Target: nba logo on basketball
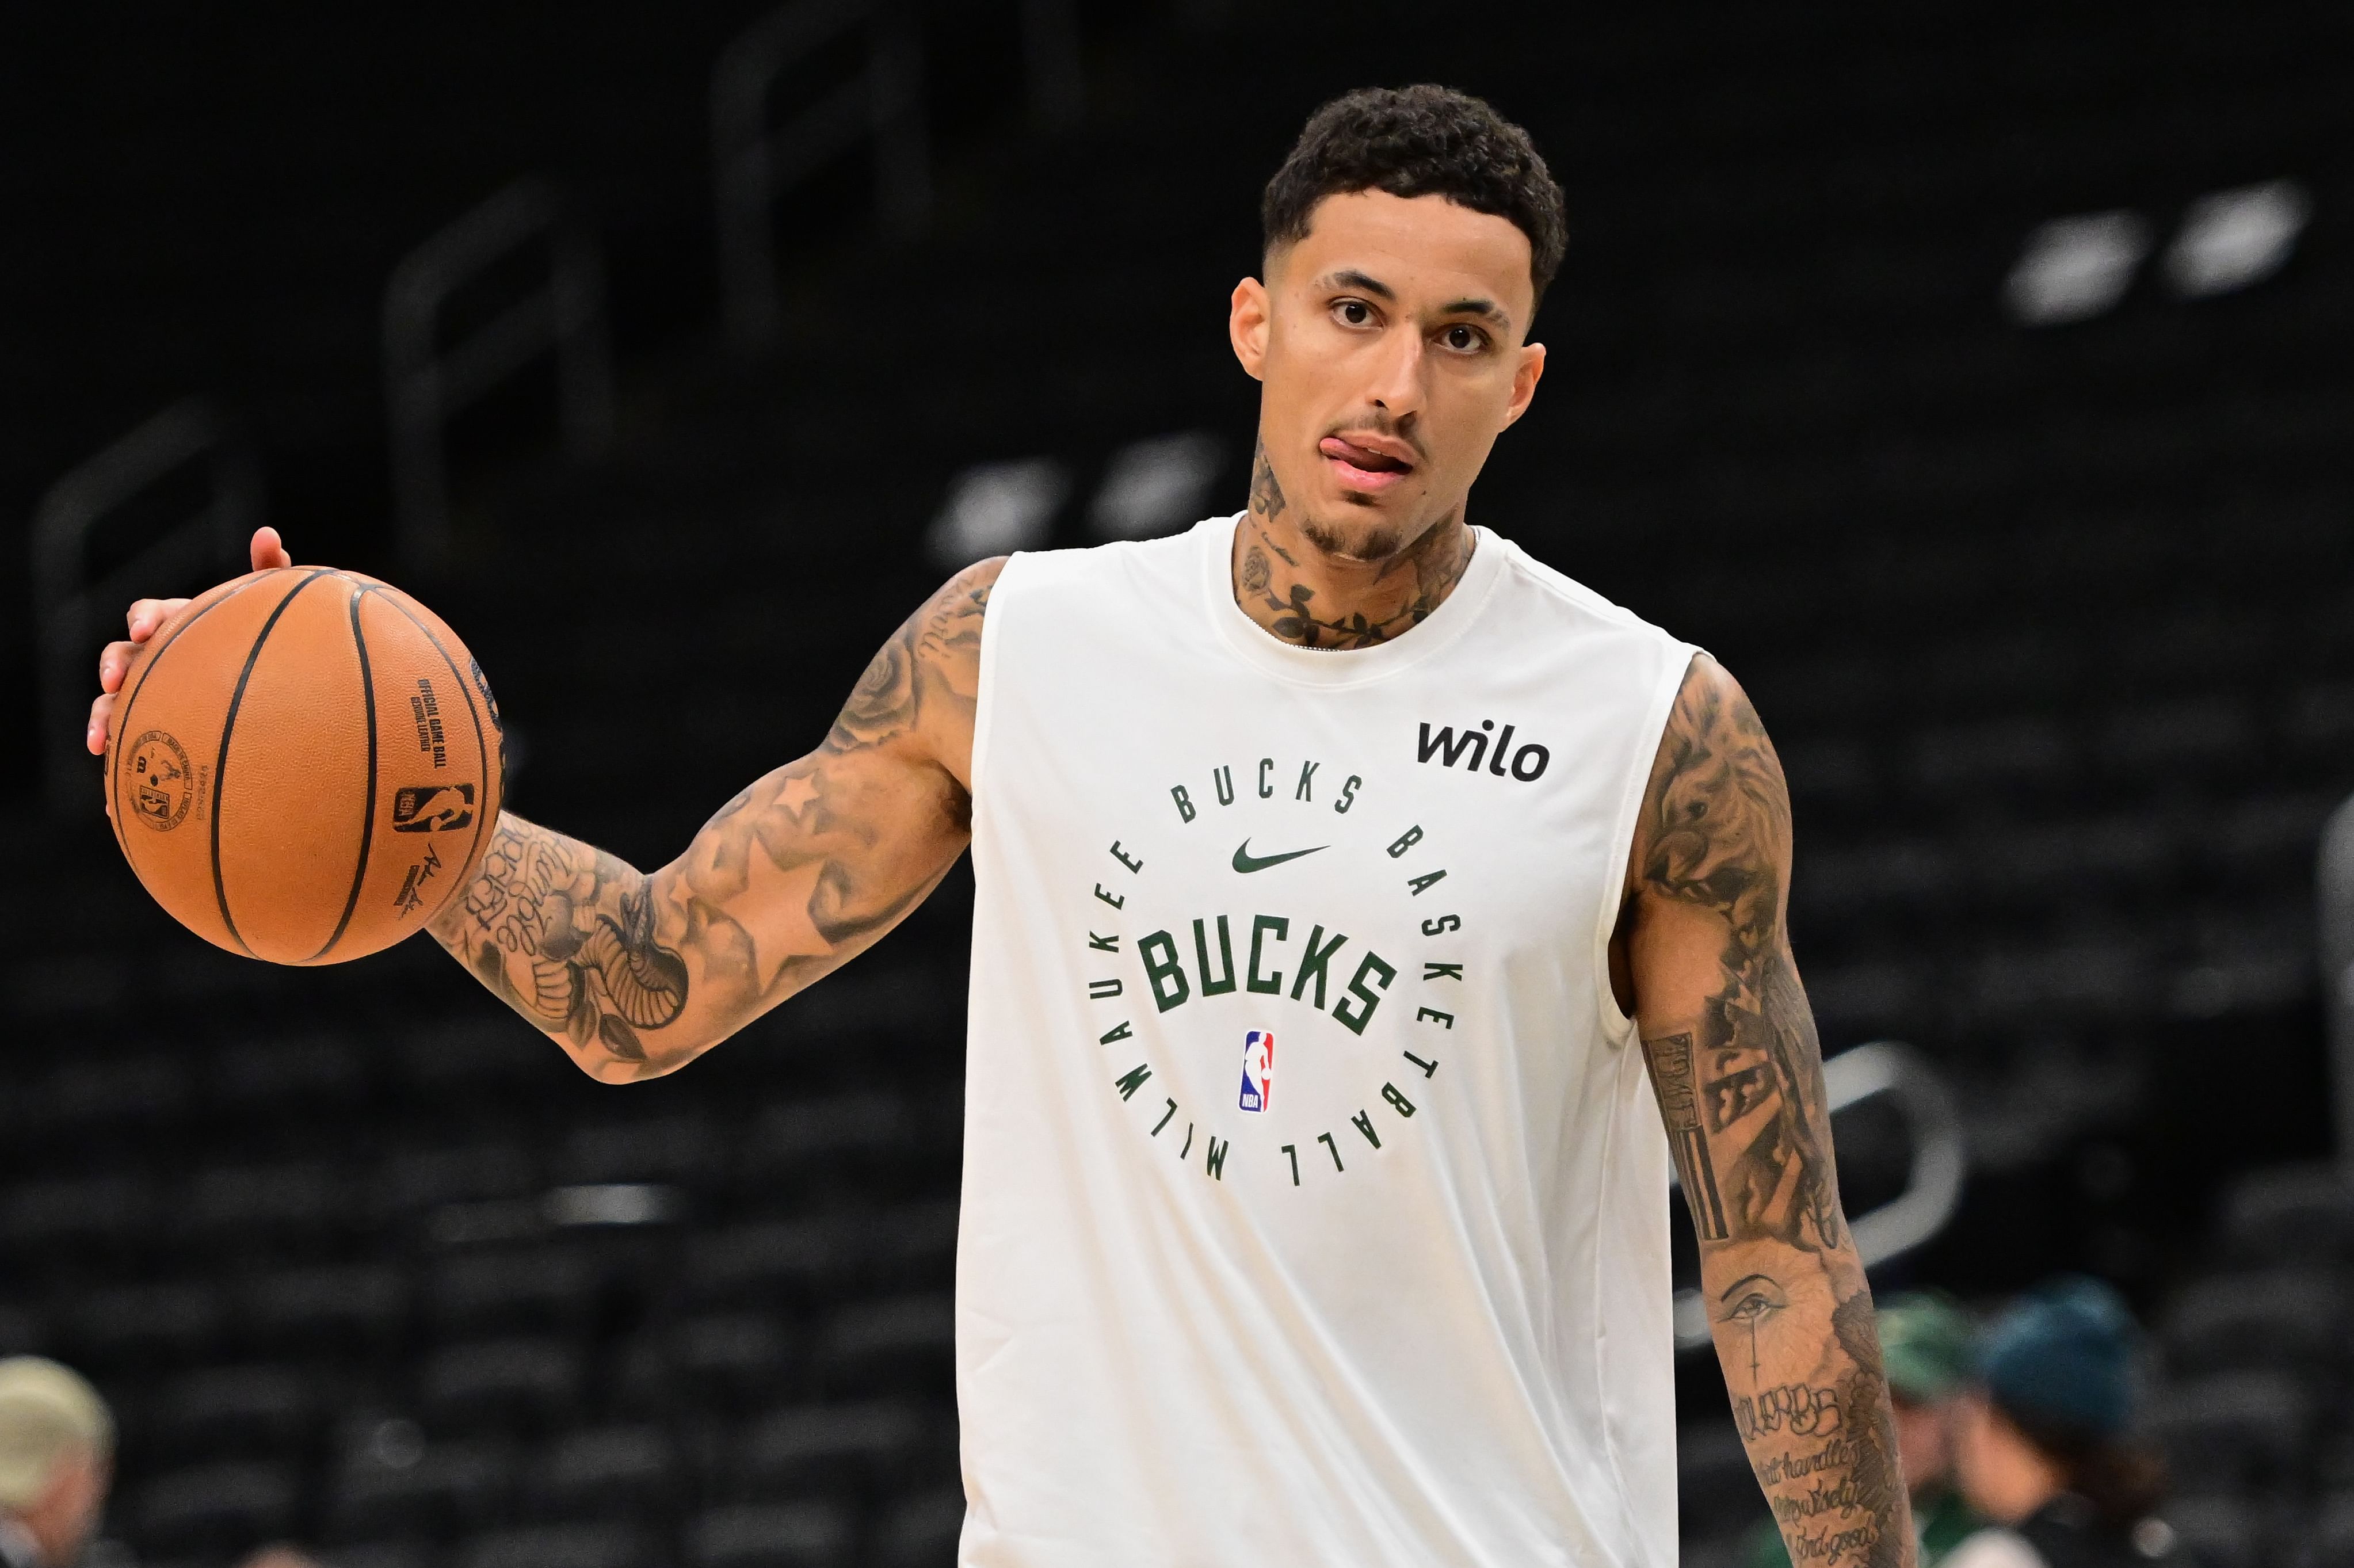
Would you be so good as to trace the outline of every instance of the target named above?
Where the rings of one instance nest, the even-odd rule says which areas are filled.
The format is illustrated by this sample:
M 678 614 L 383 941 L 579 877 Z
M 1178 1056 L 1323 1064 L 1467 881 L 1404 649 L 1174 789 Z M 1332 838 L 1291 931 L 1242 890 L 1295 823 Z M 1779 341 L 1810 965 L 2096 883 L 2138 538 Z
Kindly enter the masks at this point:
M 1245 1111 L 1260 1112 L 1266 1110 L 1271 1088 L 1274 1046 L 1272 1032 L 1254 1030 L 1246 1033 L 1243 1060 L 1239 1102 L 1240 1108 Z

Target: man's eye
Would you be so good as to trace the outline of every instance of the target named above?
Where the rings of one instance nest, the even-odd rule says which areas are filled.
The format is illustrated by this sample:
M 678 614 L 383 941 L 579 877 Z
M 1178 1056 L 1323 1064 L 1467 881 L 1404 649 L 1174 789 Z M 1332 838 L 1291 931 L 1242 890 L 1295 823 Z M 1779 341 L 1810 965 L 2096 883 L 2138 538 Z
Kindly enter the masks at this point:
M 1476 330 L 1460 324 L 1447 329 L 1444 340 L 1450 348 L 1464 352 L 1475 351 L 1484 345 L 1484 339 Z
M 1368 324 L 1373 320 L 1370 307 L 1361 301 L 1350 300 L 1339 302 L 1334 308 L 1337 315 L 1346 325 L 1358 326 Z

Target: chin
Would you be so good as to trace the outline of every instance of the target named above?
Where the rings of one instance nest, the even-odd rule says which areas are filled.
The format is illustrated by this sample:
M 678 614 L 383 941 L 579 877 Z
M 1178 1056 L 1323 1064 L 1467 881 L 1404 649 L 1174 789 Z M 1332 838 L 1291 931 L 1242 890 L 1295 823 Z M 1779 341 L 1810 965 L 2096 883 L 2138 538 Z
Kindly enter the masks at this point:
M 1335 558 L 1367 563 L 1384 562 L 1394 557 L 1411 540 L 1408 529 L 1374 511 L 1371 506 L 1352 506 L 1336 518 L 1301 517 L 1300 532 L 1319 552 Z

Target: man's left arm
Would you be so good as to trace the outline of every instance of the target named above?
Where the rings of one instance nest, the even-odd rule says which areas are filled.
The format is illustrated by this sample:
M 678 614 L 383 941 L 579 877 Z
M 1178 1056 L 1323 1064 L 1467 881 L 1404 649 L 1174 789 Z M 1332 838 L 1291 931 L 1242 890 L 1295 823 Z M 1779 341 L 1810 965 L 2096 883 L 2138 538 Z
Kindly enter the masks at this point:
M 1915 1549 L 1867 1281 L 1840 1204 L 1819 1043 L 1785 929 L 1791 835 L 1787 791 L 1778 760 L 1744 693 L 1704 655 L 1693 660 L 1659 747 L 1635 838 L 1621 938 L 1643 1048 L 1699 1244 L 1702 1293 L 1737 1425 L 1797 1568 L 1912 1568 Z

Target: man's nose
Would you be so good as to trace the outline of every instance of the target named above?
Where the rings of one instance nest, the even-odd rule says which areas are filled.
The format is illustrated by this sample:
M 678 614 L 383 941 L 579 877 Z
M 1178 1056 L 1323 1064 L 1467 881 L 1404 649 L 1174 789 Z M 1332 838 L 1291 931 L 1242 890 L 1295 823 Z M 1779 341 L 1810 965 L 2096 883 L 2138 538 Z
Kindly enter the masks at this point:
M 1373 380 L 1366 389 L 1367 398 L 1394 419 L 1401 420 L 1418 413 L 1423 400 L 1421 372 L 1424 367 L 1423 344 L 1420 334 L 1410 329 L 1385 333 L 1376 351 L 1377 358 Z

